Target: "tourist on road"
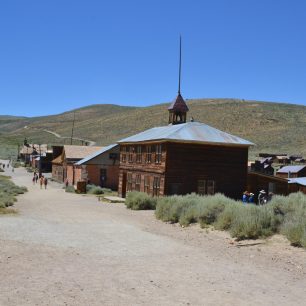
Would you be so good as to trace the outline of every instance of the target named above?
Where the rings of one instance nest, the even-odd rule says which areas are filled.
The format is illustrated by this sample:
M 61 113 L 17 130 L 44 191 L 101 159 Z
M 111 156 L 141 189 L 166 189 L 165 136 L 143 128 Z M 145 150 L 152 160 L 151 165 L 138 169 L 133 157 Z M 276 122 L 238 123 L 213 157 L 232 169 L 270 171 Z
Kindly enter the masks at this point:
M 46 190 L 47 188 L 48 180 L 45 176 L 44 180 L 44 184 Z
M 41 190 L 44 183 L 44 176 L 41 176 L 40 179 L 40 188 Z
M 35 179 L 36 184 L 37 183 L 39 178 L 37 173 L 36 172 Z
M 35 185 L 36 179 L 35 181 L 35 177 L 34 175 L 32 179 L 33 185 Z

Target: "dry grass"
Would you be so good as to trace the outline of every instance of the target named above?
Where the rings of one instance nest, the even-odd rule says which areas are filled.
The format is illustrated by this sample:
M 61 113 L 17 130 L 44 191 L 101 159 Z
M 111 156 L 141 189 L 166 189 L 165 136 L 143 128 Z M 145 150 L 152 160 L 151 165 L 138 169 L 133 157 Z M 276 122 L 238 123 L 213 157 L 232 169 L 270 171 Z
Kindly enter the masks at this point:
M 194 117 L 196 121 L 203 122 L 222 130 L 247 139 L 254 142 L 257 146 L 251 150 L 251 158 L 257 153 L 263 151 L 298 153 L 306 154 L 306 148 L 304 144 L 304 133 L 306 126 L 306 107 L 298 105 L 252 101 L 246 101 L 234 99 L 199 99 L 187 101 L 190 110 L 189 115 Z M 96 105 L 76 110 L 75 136 L 94 140 L 99 144 L 108 144 L 125 137 L 155 126 L 167 124 L 168 117 L 166 108 L 168 104 L 160 104 L 152 106 L 140 108 L 111 105 Z M 26 136 L 34 141 L 44 141 L 50 143 L 59 143 L 58 139 L 49 134 L 42 132 L 42 129 L 48 129 L 59 133 L 64 136 L 70 136 L 73 116 L 72 111 L 60 115 L 26 119 L 18 119 L 16 122 L 12 121 L 0 123 L 0 132 L 10 133 L 14 140 L 21 140 Z M 8 138 L 3 141 L 12 144 Z M 26 124 L 31 129 L 23 129 Z
M 17 210 L 12 208 L 1 208 L 0 206 L 0 215 L 3 214 L 16 214 L 17 212 Z

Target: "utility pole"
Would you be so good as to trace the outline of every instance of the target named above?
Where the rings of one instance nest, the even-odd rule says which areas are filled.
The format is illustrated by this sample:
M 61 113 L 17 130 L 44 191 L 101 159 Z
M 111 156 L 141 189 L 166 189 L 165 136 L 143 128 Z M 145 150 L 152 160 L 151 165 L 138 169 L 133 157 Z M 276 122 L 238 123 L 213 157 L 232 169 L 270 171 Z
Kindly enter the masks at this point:
M 71 139 L 70 143 L 72 146 L 74 131 L 75 117 L 75 110 L 74 112 L 73 121 L 71 135 Z

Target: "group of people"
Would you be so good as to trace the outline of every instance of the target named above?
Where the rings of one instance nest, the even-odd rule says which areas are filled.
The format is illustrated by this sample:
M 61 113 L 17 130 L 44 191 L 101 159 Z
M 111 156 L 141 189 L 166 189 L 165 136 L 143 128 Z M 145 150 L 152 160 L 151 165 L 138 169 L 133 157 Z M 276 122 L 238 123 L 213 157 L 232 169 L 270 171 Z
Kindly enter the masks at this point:
M 43 185 L 45 189 L 47 189 L 48 181 L 47 177 L 43 176 L 45 175 L 40 174 L 38 175 L 36 171 L 34 171 L 32 181 L 34 186 L 37 182 L 38 184 L 38 179 L 40 184 L 40 189 L 44 188 L 43 187 Z
M 273 194 L 274 193 L 270 192 L 267 194 L 265 190 L 261 190 L 258 195 L 257 204 L 259 205 L 263 205 L 272 200 Z M 246 191 L 243 193 L 242 200 L 243 204 L 247 204 L 249 203 L 251 204 L 255 204 L 255 197 L 254 193 L 253 193 Z
M 11 166 L 11 171 L 14 172 L 14 169 L 13 164 L 11 165 L 11 161 L 9 161 L 8 164 L 2 164 L 3 171 L 5 168 L 9 169 L 10 167 Z

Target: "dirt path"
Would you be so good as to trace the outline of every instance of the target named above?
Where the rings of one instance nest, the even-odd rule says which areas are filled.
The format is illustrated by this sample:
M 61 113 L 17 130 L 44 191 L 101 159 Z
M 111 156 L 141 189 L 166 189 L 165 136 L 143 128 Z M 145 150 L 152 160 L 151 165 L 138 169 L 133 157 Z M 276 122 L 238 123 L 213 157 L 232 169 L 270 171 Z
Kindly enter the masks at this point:
M 71 139 L 71 137 L 66 136 L 62 136 L 56 132 L 45 129 L 41 129 L 28 126 L 23 127 L 26 129 L 33 129 L 38 130 L 44 132 L 45 132 L 54 136 L 57 138 L 62 139 Z M 82 141 L 80 142 L 88 143 L 89 146 L 95 146 L 96 144 L 97 143 L 91 140 L 85 139 L 74 137 L 72 137 L 73 140 Z
M 32 185 L 31 176 L 22 169 L 16 169 L 12 175 L 15 183 L 29 187 L 29 192 L 21 196 L 16 204 L 19 214 L 8 216 L 0 216 L 0 305 L 305 305 L 306 291 L 306 254 L 304 250 L 292 247 L 281 237 L 277 236 L 265 243 L 258 241 L 246 242 L 240 245 L 232 241 L 226 233 L 214 232 L 208 233 L 198 227 L 182 228 L 156 221 L 151 211 L 137 212 L 129 211 L 121 204 L 104 204 L 91 197 L 65 193 L 59 184 L 50 183 L 47 190 L 40 190 L 37 185 Z

